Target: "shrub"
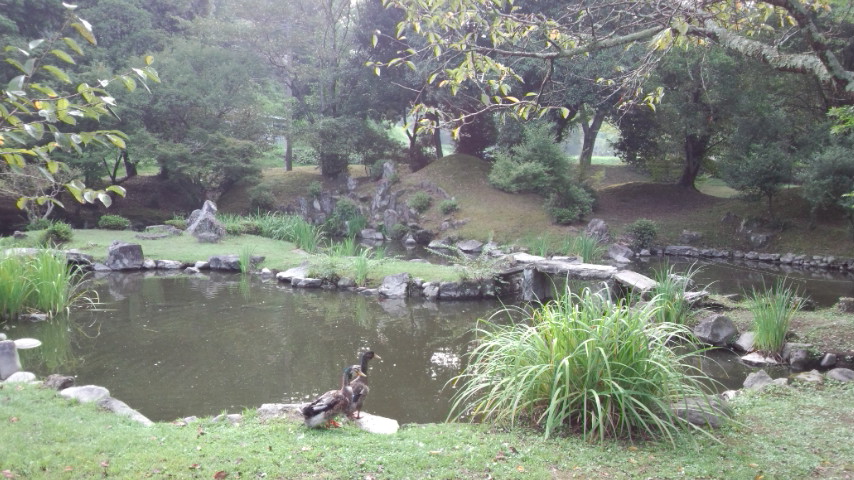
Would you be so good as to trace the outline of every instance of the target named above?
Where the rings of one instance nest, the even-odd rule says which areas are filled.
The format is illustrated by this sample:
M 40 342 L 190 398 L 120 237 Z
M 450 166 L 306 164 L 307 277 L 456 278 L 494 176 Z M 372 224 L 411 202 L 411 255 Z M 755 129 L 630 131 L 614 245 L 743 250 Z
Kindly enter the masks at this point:
M 73 231 L 70 225 L 61 221 L 52 222 L 43 233 L 40 239 L 40 244 L 45 246 L 58 245 L 68 242 L 73 238 Z
M 394 225 L 389 233 L 390 238 L 397 240 L 402 239 L 409 231 L 408 227 L 402 223 L 398 223 Z
M 33 231 L 44 230 L 51 226 L 53 222 L 46 218 L 37 218 L 32 220 L 26 225 L 25 229 L 28 231 Z
M 318 181 L 312 181 L 308 187 L 308 195 L 312 198 L 319 198 L 322 193 L 322 184 Z
M 631 239 L 631 246 L 633 250 L 650 249 L 658 235 L 658 227 L 656 223 L 648 219 L 641 218 L 626 227 L 626 232 Z
M 346 224 L 347 236 L 353 237 L 359 234 L 363 229 L 367 228 L 368 224 L 367 218 L 360 214 L 352 218 L 347 221 Z
M 344 233 L 353 237 L 354 233 L 349 231 L 348 222 L 358 217 L 362 217 L 358 203 L 346 198 L 342 198 L 337 201 L 332 213 L 324 223 L 323 230 L 331 235 L 336 235 Z
M 854 148 L 843 144 L 837 144 L 827 147 L 814 158 L 806 167 L 800 178 L 803 182 L 802 195 L 811 204 L 811 214 L 813 219 L 818 211 L 834 206 L 842 206 L 849 221 L 854 227 L 854 211 L 848 208 L 850 198 L 843 196 L 854 189 Z
M 113 230 L 125 230 L 130 228 L 130 221 L 126 218 L 119 215 L 104 215 L 99 218 L 98 223 L 98 227 L 102 229 Z
M 270 186 L 264 183 L 260 183 L 249 188 L 248 193 L 251 208 L 254 210 L 271 210 L 275 208 L 276 202 L 275 198 L 271 190 Z
M 454 198 L 446 199 L 440 202 L 438 207 L 441 213 L 445 215 L 450 214 L 459 210 L 458 201 Z
M 605 437 L 663 436 L 675 444 L 675 434 L 688 425 L 673 414 L 670 403 L 692 396 L 705 394 L 706 390 L 700 378 L 706 377 L 688 361 L 694 354 L 680 354 L 669 346 L 675 343 L 689 344 L 692 336 L 684 326 L 650 322 L 655 307 L 629 308 L 625 303 L 613 303 L 606 297 L 586 289 L 579 295 L 567 294 L 534 310 L 527 322 L 505 325 L 491 321 L 481 322 L 476 331 L 478 338 L 465 371 L 451 382 L 462 385 L 454 397 L 451 416 L 465 415 L 490 422 L 532 424 L 542 429 L 546 437 L 573 430 L 581 431 L 585 439 L 604 441 Z
M 545 207 L 547 212 L 554 222 L 560 224 L 568 224 L 574 222 L 591 213 L 593 208 L 594 200 L 592 196 L 580 186 L 572 184 L 568 184 L 562 189 L 549 195 L 546 201 Z
M 758 350 L 767 354 L 779 354 L 782 350 L 791 320 L 801 307 L 801 302 L 796 295 L 796 292 L 783 281 L 778 281 L 770 290 L 760 291 L 753 289 L 748 298 L 748 308 L 753 315 L 754 347 Z
M 420 191 L 412 195 L 408 200 L 407 205 L 414 210 L 419 213 L 423 213 L 428 210 L 432 203 L 432 199 L 426 192 Z
M 551 193 L 566 183 L 570 166 L 567 156 L 555 142 L 548 125 L 526 126 L 523 133 L 523 141 L 519 144 L 497 152 L 496 160 L 488 177 L 491 184 L 497 188 L 513 193 L 520 192 L 540 192 Z
M 182 230 L 186 230 L 187 226 L 187 223 L 186 219 L 176 217 L 176 218 L 171 219 L 164 221 L 164 224 L 169 225 Z

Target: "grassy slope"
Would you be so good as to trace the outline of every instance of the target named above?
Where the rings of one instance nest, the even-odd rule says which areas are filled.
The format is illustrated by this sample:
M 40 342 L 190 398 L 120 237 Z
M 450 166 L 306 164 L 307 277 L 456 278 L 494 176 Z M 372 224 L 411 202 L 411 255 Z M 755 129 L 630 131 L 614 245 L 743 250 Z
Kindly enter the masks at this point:
M 121 417 L 99 411 L 91 404 L 80 405 L 57 396 L 54 392 L 36 387 L 0 386 L 0 419 L 3 425 L 0 441 L 0 469 L 7 478 L 48 479 L 121 478 L 212 478 L 220 470 L 233 478 L 398 478 L 580 478 L 733 479 L 850 478 L 854 473 L 854 445 L 849 441 L 854 419 L 850 405 L 854 397 L 854 386 L 777 388 L 741 397 L 734 402 L 739 423 L 715 433 L 719 443 L 695 434 L 696 444 L 683 443 L 674 448 L 654 442 L 587 444 L 575 436 L 547 441 L 527 431 L 506 431 L 474 425 L 450 424 L 404 426 L 398 434 L 388 436 L 367 434 L 349 425 L 337 430 L 308 431 L 301 425 L 278 419 L 262 424 L 251 413 L 237 426 L 205 419 L 185 427 L 162 422 L 148 429 Z

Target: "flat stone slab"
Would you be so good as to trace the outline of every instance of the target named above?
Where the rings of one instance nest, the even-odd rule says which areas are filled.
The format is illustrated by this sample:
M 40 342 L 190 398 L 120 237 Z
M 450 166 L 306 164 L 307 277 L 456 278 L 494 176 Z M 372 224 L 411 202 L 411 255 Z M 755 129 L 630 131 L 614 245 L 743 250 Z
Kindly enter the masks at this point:
M 649 291 L 654 288 L 658 284 L 655 280 L 646 276 L 630 270 L 624 270 L 617 272 L 614 276 L 614 280 L 621 285 L 629 289 L 644 293 Z
M 396 420 L 367 413 L 361 411 L 361 418 L 353 420 L 353 423 L 360 428 L 360 429 L 369 433 L 380 434 L 395 434 L 399 429 L 399 424 Z
M 152 421 L 137 411 L 128 406 L 126 403 L 111 397 L 101 398 L 97 403 L 99 407 L 116 414 L 127 417 L 145 426 L 151 426 L 155 424 Z
M 277 280 L 283 282 L 291 282 L 295 278 L 307 278 L 310 266 L 306 264 L 291 268 L 282 272 L 277 273 L 276 276 Z
M 37 377 L 34 373 L 23 371 L 19 371 L 15 373 L 6 378 L 5 383 L 33 383 L 37 381 Z
M 531 263 L 538 262 L 546 260 L 544 257 L 533 255 L 526 253 L 522 252 L 518 252 L 511 255 L 514 261 L 520 263 Z
M 82 403 L 96 402 L 110 396 L 109 390 L 104 387 L 93 385 L 85 385 L 66 388 L 58 393 L 64 397 L 77 400 Z
M 758 352 L 753 352 L 748 354 L 741 357 L 741 361 L 753 365 L 779 365 L 783 363 L 777 359 L 773 357 L 763 355 Z

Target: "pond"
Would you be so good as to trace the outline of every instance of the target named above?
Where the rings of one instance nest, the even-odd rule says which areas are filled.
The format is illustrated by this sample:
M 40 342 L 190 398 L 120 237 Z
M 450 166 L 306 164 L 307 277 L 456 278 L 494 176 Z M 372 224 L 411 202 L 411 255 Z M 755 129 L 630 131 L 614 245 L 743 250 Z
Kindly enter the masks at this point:
M 653 278 L 657 270 L 667 269 L 671 265 L 676 272 L 683 272 L 690 268 L 697 269 L 694 279 L 698 286 L 707 285 L 709 291 L 721 294 L 750 294 L 753 288 L 760 290 L 771 287 L 779 280 L 785 279 L 788 284 L 797 289 L 798 295 L 810 299 L 820 308 L 834 306 L 840 297 L 854 297 L 854 273 L 824 269 L 808 269 L 764 262 L 703 259 L 670 256 L 668 257 L 645 257 L 630 264 L 628 268 Z
M 444 384 L 461 370 L 460 362 L 472 338 L 470 331 L 477 319 L 488 316 L 502 306 L 497 302 L 428 302 L 378 299 L 354 293 L 297 289 L 252 276 L 242 282 L 239 274 L 160 277 L 114 273 L 97 281 L 94 288 L 102 303 L 97 311 L 73 311 L 71 322 L 20 324 L 9 334 L 11 338 L 36 337 L 45 343 L 41 349 L 46 358 L 34 358 L 36 350 L 21 352 L 25 368 L 41 376 L 56 372 L 77 376 L 77 385 L 97 384 L 108 388 L 111 394 L 155 421 L 169 421 L 191 415 L 211 415 L 223 412 L 235 413 L 267 403 L 300 402 L 339 386 L 344 365 L 358 363 L 358 352 L 373 348 L 383 359 L 370 362 L 371 393 L 366 402 L 365 411 L 397 419 L 403 423 L 444 421 L 453 391 Z

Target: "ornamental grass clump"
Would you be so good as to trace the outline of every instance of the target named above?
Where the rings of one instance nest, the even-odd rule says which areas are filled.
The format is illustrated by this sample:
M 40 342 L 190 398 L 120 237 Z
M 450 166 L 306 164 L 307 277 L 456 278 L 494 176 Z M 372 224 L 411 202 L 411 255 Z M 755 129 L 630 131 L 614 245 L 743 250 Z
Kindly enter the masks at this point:
M 672 265 L 655 270 L 654 279 L 657 283 L 651 290 L 652 300 L 658 308 L 656 312 L 655 319 L 660 322 L 670 322 L 678 324 L 685 324 L 691 315 L 691 303 L 685 298 L 694 278 L 699 272 L 699 268 L 694 265 L 690 266 L 685 272 L 677 273 Z
M 34 255 L 13 255 L 0 259 L 0 318 L 12 318 L 28 310 L 34 310 L 53 315 L 67 310 L 77 301 L 94 302 L 84 294 L 82 274 L 77 267 L 68 267 L 64 253 L 47 250 L 42 250 Z
M 670 405 L 684 398 L 705 395 L 708 379 L 688 361 L 696 353 L 677 353 L 670 346 L 690 344 L 693 337 L 684 326 L 650 321 L 655 316 L 657 307 L 629 308 L 624 302 L 614 303 L 605 296 L 586 289 L 579 296 L 569 293 L 534 310 L 526 323 L 501 324 L 493 320 L 481 322 L 477 329 L 478 344 L 470 354 L 468 367 L 453 381 L 461 386 L 453 401 L 451 417 L 469 416 L 473 419 L 509 424 L 524 424 L 541 428 L 546 437 L 561 433 L 580 432 L 585 439 L 603 441 L 607 438 L 664 437 L 675 443 L 676 434 L 689 425 L 673 414 Z M 503 310 L 511 314 L 516 310 Z
M 754 347 L 758 351 L 771 355 L 779 355 L 783 349 L 791 320 L 801 307 L 801 302 L 794 289 L 783 280 L 775 283 L 771 289 L 760 291 L 753 289 L 747 300 L 748 308 L 753 315 Z

